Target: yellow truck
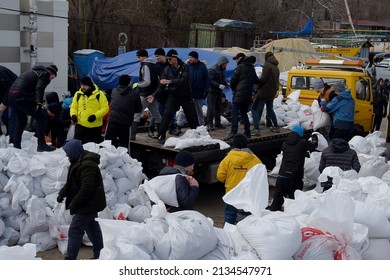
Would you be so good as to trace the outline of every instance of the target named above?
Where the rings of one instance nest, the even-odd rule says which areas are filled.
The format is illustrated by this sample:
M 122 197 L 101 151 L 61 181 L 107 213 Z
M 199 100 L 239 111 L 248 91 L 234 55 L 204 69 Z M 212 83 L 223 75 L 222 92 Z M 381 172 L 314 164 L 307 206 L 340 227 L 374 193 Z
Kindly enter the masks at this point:
M 289 70 L 286 91 L 286 97 L 293 91 L 300 90 L 300 96 L 299 101 L 303 104 L 311 106 L 313 101 L 318 98 L 318 93 L 314 90 L 312 86 L 315 79 L 321 79 L 326 83 L 332 86 L 339 81 L 344 82 L 351 91 L 352 96 L 355 101 L 355 110 L 354 121 L 357 131 L 363 131 L 366 133 L 370 132 L 373 126 L 374 115 L 372 103 L 373 99 L 372 94 L 372 81 L 367 71 L 363 68 L 364 64 L 362 60 L 320 60 L 310 59 L 305 62 L 305 67 L 301 69 L 295 69 Z

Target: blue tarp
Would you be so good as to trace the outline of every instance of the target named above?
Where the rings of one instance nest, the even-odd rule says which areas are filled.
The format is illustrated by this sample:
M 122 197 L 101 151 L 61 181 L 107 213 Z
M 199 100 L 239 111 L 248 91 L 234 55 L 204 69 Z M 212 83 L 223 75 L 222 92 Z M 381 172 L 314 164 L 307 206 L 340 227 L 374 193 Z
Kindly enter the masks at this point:
M 96 60 L 95 61 L 89 74 L 92 79 L 98 86 L 100 88 L 104 90 L 115 88 L 117 86 L 120 76 L 126 74 L 130 75 L 133 82 L 138 81 L 139 69 L 140 64 L 137 60 L 136 54 L 136 50 L 110 58 L 104 58 Z M 185 62 L 188 58 L 188 54 L 192 51 L 197 51 L 199 55 L 199 59 L 207 62 L 206 66 L 209 68 L 216 64 L 219 57 L 226 56 L 229 60 L 226 71 L 226 76 L 228 83 L 236 67 L 236 62 L 231 58 L 234 56 L 227 54 L 221 54 L 221 53 L 193 48 L 174 48 L 178 53 L 179 57 Z M 155 58 L 154 54 L 155 48 L 147 49 L 150 58 Z M 230 90 L 224 90 L 229 100 L 231 100 L 232 95 Z M 165 52 L 168 52 L 169 48 L 165 48 Z
M 275 34 L 289 37 L 294 36 L 311 35 L 313 31 L 313 17 L 310 17 L 305 26 L 302 30 L 296 31 L 270 31 L 271 34 Z

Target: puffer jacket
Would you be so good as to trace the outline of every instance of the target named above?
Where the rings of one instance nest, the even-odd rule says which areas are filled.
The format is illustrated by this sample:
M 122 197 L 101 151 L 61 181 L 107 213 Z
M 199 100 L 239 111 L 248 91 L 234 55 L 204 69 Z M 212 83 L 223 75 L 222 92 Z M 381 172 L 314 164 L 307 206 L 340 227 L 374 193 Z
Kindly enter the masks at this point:
M 295 132 L 290 132 L 284 141 L 281 150 L 283 155 L 281 164 L 278 176 L 284 178 L 291 178 L 302 179 L 304 174 L 304 164 L 307 151 L 312 151 L 317 148 L 318 142 L 311 142 L 306 139 L 301 137 Z
M 37 65 L 31 70 L 29 70 L 23 73 L 15 80 L 10 89 L 9 93 L 14 95 L 16 101 L 23 100 L 34 101 L 38 103 L 43 103 L 44 92 L 46 87 L 50 82 L 50 73 L 45 67 L 41 65 Z
M 140 98 L 137 92 L 136 92 L 130 87 L 120 85 L 112 91 L 111 98 L 110 108 L 109 123 L 115 123 L 129 126 L 132 124 L 134 117 L 134 113 L 138 113 L 142 111 L 142 106 Z
M 170 207 L 168 211 L 173 212 L 184 210 L 193 210 L 196 201 L 198 196 L 199 191 L 199 187 L 195 186 L 190 186 L 185 176 L 176 176 L 175 180 L 176 188 L 177 200 L 180 207 Z M 160 171 L 159 176 L 175 174 L 185 174 L 177 168 L 169 166 L 166 166 Z
M 107 99 L 104 92 L 99 90 L 99 88 L 94 83 L 94 89 L 92 93 L 89 97 L 83 92 L 79 89 L 75 94 L 70 109 L 70 116 L 75 115 L 77 116 L 79 125 L 89 128 L 98 127 L 103 125 L 103 117 L 109 112 L 109 107 Z M 88 122 L 88 117 L 91 115 L 95 115 L 97 119 L 93 122 Z
M 246 57 L 241 59 L 231 78 L 230 83 L 231 88 L 233 91 L 233 103 L 248 104 L 252 103 L 252 94 L 255 85 L 259 83 L 259 78 L 258 78 L 250 57 Z
M 17 78 L 17 75 L 14 73 L 9 69 L 5 67 L 0 65 L 0 103 L 2 103 L 7 106 L 8 106 L 8 94 L 9 90 L 13 83 Z
M 245 176 L 250 169 L 257 164 L 262 163 L 260 159 L 255 155 L 249 149 L 245 148 L 246 149 L 234 149 L 230 151 L 224 159 L 220 162 L 217 172 L 217 179 L 225 184 L 226 189 L 226 193 L 233 189 Z
M 209 94 L 222 94 L 222 90 L 219 87 L 220 84 L 227 86 L 227 84 L 225 74 L 225 70 L 221 70 L 220 66 L 225 63 L 229 63 L 228 59 L 224 56 L 218 58 L 217 63 L 211 67 L 208 71 L 209 77 L 210 79 Z
M 271 101 L 274 99 L 279 88 L 279 80 L 280 72 L 278 67 L 279 61 L 273 56 L 269 56 L 264 65 L 260 79 L 259 88 L 257 92 L 256 97 L 264 100 Z
M 100 159 L 100 155 L 85 150 L 81 155 L 79 160 L 70 166 L 69 169 L 66 183 L 59 193 L 59 197 L 66 198 L 65 207 L 70 210 L 70 214 L 89 214 L 96 213 L 103 210 L 106 206 L 106 201 L 102 176 L 99 167 Z
M 361 166 L 357 155 L 356 151 L 350 148 L 348 142 L 343 139 L 338 138 L 334 138 L 329 142 L 329 146 L 322 151 L 322 153 L 319 165 L 319 171 L 321 172 L 327 167 L 331 166 L 335 166 L 340 168 L 344 171 L 353 169 L 357 172 L 359 172 Z
M 332 99 L 332 101 L 326 105 L 326 112 L 333 114 L 333 125 L 335 128 L 349 130 L 353 129 L 354 119 L 354 110 L 355 104 L 354 100 L 351 95 L 350 90 L 345 90 Z

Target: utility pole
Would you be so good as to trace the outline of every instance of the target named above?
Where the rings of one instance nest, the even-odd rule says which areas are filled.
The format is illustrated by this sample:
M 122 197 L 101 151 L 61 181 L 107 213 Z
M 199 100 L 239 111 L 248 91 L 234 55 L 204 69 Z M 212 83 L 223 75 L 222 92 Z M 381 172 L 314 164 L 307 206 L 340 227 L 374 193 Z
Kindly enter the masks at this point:
M 81 21 L 81 23 L 78 31 L 79 37 L 79 41 L 78 46 L 79 44 L 79 49 L 83 49 L 87 48 L 87 25 L 85 15 L 85 0 L 80 0 L 79 3 L 79 17 Z

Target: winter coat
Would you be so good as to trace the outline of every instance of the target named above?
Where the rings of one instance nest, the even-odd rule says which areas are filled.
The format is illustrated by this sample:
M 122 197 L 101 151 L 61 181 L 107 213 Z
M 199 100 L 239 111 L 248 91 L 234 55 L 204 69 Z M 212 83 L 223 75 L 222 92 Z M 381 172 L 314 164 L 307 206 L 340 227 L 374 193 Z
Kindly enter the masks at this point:
M 387 110 L 388 102 L 387 97 L 384 92 L 384 87 L 380 85 L 377 85 L 375 91 L 373 91 L 373 111 L 375 115 L 377 115 L 385 117 L 387 114 Z
M 317 148 L 317 143 L 311 142 L 301 137 L 295 132 L 290 132 L 284 141 L 281 149 L 282 153 L 282 160 L 279 171 L 278 176 L 284 178 L 289 178 L 302 179 L 304 174 L 304 166 L 306 154 L 309 151 L 311 151 Z
M 132 124 L 134 117 L 134 113 L 138 113 L 141 112 L 142 108 L 141 100 L 138 94 L 130 87 L 119 85 L 117 88 L 113 89 L 111 96 L 109 123 L 115 123 L 124 125 L 129 126 Z
M 70 116 L 76 115 L 78 119 L 78 124 L 87 128 L 99 127 L 103 125 L 103 117 L 109 112 L 109 107 L 107 99 L 104 92 L 99 90 L 99 88 L 94 83 L 94 88 L 91 95 L 87 96 L 85 93 L 80 90 L 76 92 L 71 105 L 70 112 Z M 95 114 L 96 118 L 95 122 L 89 122 L 88 117 Z
M 247 104 L 249 105 L 252 101 L 252 93 L 254 90 L 254 86 L 259 83 L 259 79 L 253 66 L 251 58 L 247 57 L 241 59 L 231 78 L 230 83 L 231 88 L 233 91 L 233 96 L 232 103 Z
M 16 101 L 21 100 L 25 100 L 42 104 L 43 102 L 44 93 L 45 89 L 50 82 L 50 72 L 44 66 L 38 65 L 31 70 L 26 71 L 19 76 L 12 85 L 9 91 L 9 93 L 14 95 Z
M 185 176 L 176 176 L 175 180 L 176 188 L 177 202 L 178 200 L 179 207 L 170 207 L 170 212 L 174 212 L 184 210 L 193 210 L 196 201 L 198 196 L 199 191 L 199 187 L 195 186 L 190 186 Z M 160 171 L 159 176 L 174 174 L 183 174 L 179 169 L 171 166 L 166 166 Z
M 350 90 L 346 90 L 341 92 L 335 97 L 333 98 L 331 102 L 326 105 L 326 112 L 331 113 L 333 118 L 333 124 L 334 128 L 348 130 L 352 130 L 354 122 L 354 110 L 355 104 L 354 100 L 351 95 Z
M 138 88 L 140 95 L 141 96 L 146 97 L 153 94 L 157 88 L 159 83 L 158 77 L 159 73 L 158 74 L 158 69 L 155 64 L 153 59 L 149 58 L 147 58 L 142 62 L 140 67 L 139 74 L 140 79 L 138 83 Z
M 209 87 L 209 77 L 207 68 L 204 63 L 198 60 L 196 63 L 188 63 L 189 69 L 189 74 L 191 82 L 192 94 L 193 98 L 196 99 L 204 99 L 204 97 L 208 95 L 207 94 Z
M 222 94 L 222 90 L 219 88 L 220 84 L 227 86 L 227 84 L 225 76 L 225 70 L 221 70 L 220 65 L 224 64 L 229 62 L 227 58 L 223 56 L 218 58 L 217 63 L 211 67 L 208 71 L 210 82 L 209 90 L 209 94 Z
M 226 193 L 233 189 L 245 176 L 250 169 L 257 164 L 262 163 L 258 157 L 252 153 L 252 151 L 246 148 L 247 149 L 234 149 L 229 152 L 226 156 L 220 163 L 217 172 L 217 179 L 225 184 L 226 189 Z
M 361 166 L 357 155 L 356 151 L 350 148 L 348 142 L 343 139 L 335 138 L 329 142 L 329 146 L 322 151 L 319 167 L 319 171 L 322 173 L 325 168 L 331 166 L 335 166 L 340 168 L 344 171 L 353 169 L 357 172 L 359 172 Z
M 178 59 L 178 68 L 173 67 L 170 65 L 164 69 L 161 79 L 166 79 L 171 81 L 171 83 L 167 85 L 159 85 L 158 89 L 155 93 L 154 96 L 158 99 L 167 97 L 171 97 L 180 100 L 185 101 L 192 100 L 192 94 L 189 73 L 188 65 L 182 61 Z
M 264 64 L 257 92 L 256 97 L 268 101 L 272 101 L 275 97 L 279 88 L 279 80 L 280 72 L 278 66 L 279 62 L 277 60 L 273 55 L 267 58 Z
M 66 184 L 64 186 L 59 192 L 59 197 L 66 198 L 65 205 L 66 209 L 69 209 L 71 215 L 76 214 L 90 214 L 102 211 L 106 206 L 106 201 L 102 176 L 99 167 L 100 159 L 100 155 L 85 150 L 81 155 L 78 161 L 71 165 L 68 172 Z
M 2 103 L 7 106 L 8 106 L 8 94 L 9 90 L 13 83 L 17 78 L 17 75 L 7 68 L 3 66 L 0 65 L 0 103 Z

